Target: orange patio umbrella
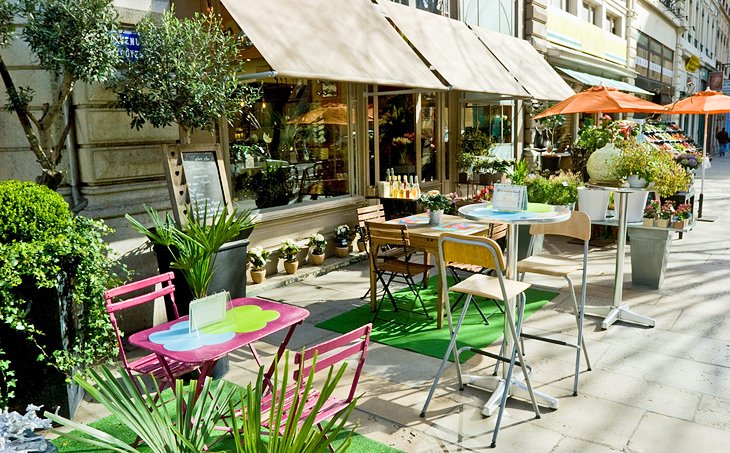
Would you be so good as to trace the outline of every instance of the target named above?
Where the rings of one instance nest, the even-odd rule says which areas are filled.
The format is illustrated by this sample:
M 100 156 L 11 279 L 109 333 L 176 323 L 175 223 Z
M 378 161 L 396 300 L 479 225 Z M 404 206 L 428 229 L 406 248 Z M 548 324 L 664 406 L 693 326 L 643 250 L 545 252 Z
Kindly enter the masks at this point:
M 586 113 L 655 113 L 664 111 L 664 107 L 620 91 L 614 88 L 602 86 L 594 86 L 576 94 L 558 103 L 532 118 L 537 119 L 549 116 L 561 114 Z
M 720 92 L 714 91 L 708 89 L 700 92 L 671 104 L 665 106 L 665 113 L 674 114 L 701 114 L 705 115 L 704 135 L 703 144 L 703 162 L 701 172 L 702 179 L 699 200 L 698 219 L 702 217 L 703 195 L 705 176 L 705 169 L 704 160 L 706 156 L 708 128 L 708 116 L 711 114 L 717 114 L 730 113 L 730 97 Z

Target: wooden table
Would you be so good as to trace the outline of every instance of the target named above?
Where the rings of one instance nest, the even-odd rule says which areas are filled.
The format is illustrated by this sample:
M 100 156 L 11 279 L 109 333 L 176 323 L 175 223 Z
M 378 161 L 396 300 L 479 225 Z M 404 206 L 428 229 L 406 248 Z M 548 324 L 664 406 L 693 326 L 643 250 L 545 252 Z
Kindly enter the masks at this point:
M 408 225 L 411 247 L 426 250 L 425 263 L 429 264 L 429 255 L 432 255 L 438 262 L 438 238 L 443 232 L 460 233 L 467 235 L 482 234 L 489 231 L 491 226 L 487 224 L 467 221 L 460 217 L 451 215 L 443 215 L 441 224 L 437 226 L 429 225 L 427 214 L 424 213 L 390 220 L 386 223 L 403 224 Z M 377 308 L 377 277 L 370 261 L 370 302 L 372 312 Z M 437 324 L 438 329 L 443 326 L 443 311 L 445 303 L 445 295 L 439 278 L 438 287 Z M 424 283 L 428 283 L 428 274 L 424 278 Z
M 257 298 L 238 298 L 229 301 L 225 320 L 205 327 L 198 331 L 189 332 L 189 316 L 183 317 L 134 334 L 129 337 L 129 343 L 155 353 L 163 367 L 170 387 L 174 389 L 174 378 L 167 364 L 167 359 L 189 363 L 203 363 L 198 380 L 196 392 L 200 393 L 206 377 L 210 375 L 217 361 L 231 352 L 248 345 L 260 367 L 260 358 L 252 343 L 276 332 L 289 328 L 288 333 L 280 345 L 276 357 L 281 357 L 295 329 L 310 314 L 307 310 L 299 307 Z M 270 385 L 270 378 L 274 370 L 275 359 L 265 375 L 265 384 Z

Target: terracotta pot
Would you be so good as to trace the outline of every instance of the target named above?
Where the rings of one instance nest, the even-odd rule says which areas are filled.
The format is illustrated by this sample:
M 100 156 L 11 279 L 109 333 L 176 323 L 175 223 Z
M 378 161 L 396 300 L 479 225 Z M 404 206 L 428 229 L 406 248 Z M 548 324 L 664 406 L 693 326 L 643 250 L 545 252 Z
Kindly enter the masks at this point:
M 250 275 L 252 280 L 254 284 L 258 284 L 263 282 L 265 280 L 266 276 L 266 271 L 265 269 L 259 270 L 255 270 L 251 269 L 250 271 Z
M 348 256 L 350 251 L 350 247 L 349 245 L 345 247 L 339 247 L 339 246 L 335 248 L 335 255 L 339 258 L 344 258 Z
M 325 257 L 324 253 L 320 254 L 310 254 L 310 263 L 313 265 L 320 265 L 324 262 Z
M 297 271 L 299 263 L 296 259 L 292 261 L 285 261 L 284 264 L 284 268 L 287 274 L 293 274 Z

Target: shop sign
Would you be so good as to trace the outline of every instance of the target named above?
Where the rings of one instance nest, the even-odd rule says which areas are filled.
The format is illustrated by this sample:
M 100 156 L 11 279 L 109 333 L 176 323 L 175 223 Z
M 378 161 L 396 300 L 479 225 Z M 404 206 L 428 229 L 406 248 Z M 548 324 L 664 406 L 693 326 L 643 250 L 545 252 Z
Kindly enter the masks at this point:
M 688 60 L 685 65 L 685 69 L 689 72 L 694 72 L 698 70 L 701 64 L 701 60 L 696 55 L 692 55 Z
M 119 35 L 118 52 L 124 61 L 136 61 L 140 55 L 139 35 L 136 31 L 130 30 L 120 30 Z
M 730 95 L 730 80 L 726 79 L 727 80 L 723 80 L 722 87 L 722 92 L 727 95 Z
M 708 84 L 708 89 L 715 91 L 720 91 L 723 86 L 723 72 L 719 71 L 709 73 Z
M 636 59 L 636 66 L 647 68 L 649 67 L 649 63 L 647 59 L 639 56 L 637 56 Z

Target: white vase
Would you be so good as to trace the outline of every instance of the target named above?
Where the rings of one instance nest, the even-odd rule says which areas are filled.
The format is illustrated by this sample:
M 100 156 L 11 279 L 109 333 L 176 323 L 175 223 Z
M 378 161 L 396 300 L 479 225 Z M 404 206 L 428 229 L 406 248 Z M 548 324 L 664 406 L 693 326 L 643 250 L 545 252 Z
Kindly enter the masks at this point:
M 598 183 L 606 183 L 613 182 L 618 179 L 614 169 L 614 163 L 621 151 L 612 142 L 608 144 L 592 153 L 586 163 L 586 169 L 590 177 L 591 182 Z
M 628 223 L 637 222 L 642 222 L 644 209 L 646 205 L 648 195 L 648 191 L 641 191 L 639 192 L 630 192 L 628 195 L 628 204 L 626 213 L 627 221 Z
M 627 181 L 630 187 L 635 188 L 644 188 L 648 185 L 648 181 L 642 178 L 637 175 L 630 175 L 627 177 Z
M 609 190 L 593 189 L 582 187 L 578 187 L 578 210 L 587 214 L 592 221 L 601 221 L 606 219 L 606 215 L 610 194 Z
M 433 210 L 435 211 L 430 210 L 428 211 L 429 223 L 431 225 L 440 225 L 444 211 L 443 209 L 439 210 Z

